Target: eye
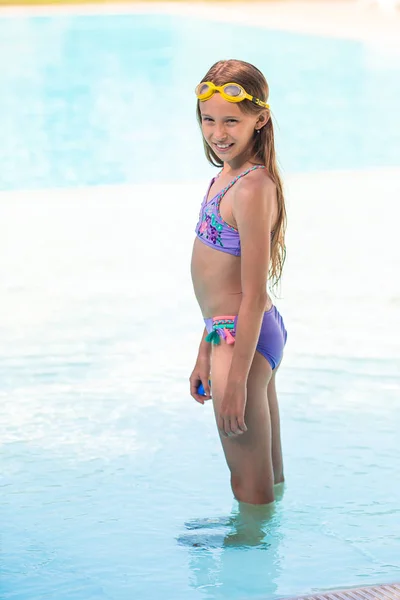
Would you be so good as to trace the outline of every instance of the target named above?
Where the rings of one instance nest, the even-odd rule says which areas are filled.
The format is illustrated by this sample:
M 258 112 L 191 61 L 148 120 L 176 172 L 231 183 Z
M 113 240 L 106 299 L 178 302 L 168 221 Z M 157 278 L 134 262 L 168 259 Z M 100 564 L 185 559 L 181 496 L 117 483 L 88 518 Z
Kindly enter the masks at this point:
M 212 122 L 212 119 L 209 117 L 204 117 L 206 116 L 202 117 L 202 122 L 207 122 L 205 121 Z
M 236 119 L 228 119 L 227 122 L 230 123 L 236 123 L 239 121 Z

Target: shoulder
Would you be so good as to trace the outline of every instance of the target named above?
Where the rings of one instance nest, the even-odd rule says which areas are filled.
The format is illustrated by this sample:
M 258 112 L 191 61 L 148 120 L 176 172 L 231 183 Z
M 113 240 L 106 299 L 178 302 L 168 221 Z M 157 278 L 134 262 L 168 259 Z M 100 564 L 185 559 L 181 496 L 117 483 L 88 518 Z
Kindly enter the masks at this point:
M 235 212 L 244 210 L 258 212 L 260 209 L 273 211 L 275 207 L 275 203 L 277 195 L 277 189 L 275 184 L 268 174 L 266 169 L 256 169 L 238 181 L 235 192 L 233 196 L 233 209 Z

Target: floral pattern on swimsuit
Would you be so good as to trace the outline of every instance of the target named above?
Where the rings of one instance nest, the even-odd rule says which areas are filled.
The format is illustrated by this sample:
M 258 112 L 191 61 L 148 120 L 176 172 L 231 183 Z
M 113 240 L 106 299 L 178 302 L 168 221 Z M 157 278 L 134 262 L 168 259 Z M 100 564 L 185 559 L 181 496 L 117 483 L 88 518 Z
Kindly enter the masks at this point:
M 223 229 L 223 225 L 216 221 L 215 216 L 210 210 L 210 206 L 212 203 L 211 201 L 208 206 L 206 206 L 202 216 L 202 221 L 199 227 L 198 232 L 199 237 L 202 237 L 208 240 L 214 244 L 218 244 L 222 247 L 224 247 L 221 238 L 221 233 Z

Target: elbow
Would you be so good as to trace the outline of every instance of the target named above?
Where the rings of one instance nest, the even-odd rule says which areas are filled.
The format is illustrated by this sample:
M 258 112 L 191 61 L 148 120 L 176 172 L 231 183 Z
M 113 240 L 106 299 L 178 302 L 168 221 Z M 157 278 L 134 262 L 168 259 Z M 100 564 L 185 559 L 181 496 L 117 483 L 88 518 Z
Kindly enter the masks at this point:
M 243 292 L 242 299 L 242 305 L 247 306 L 253 310 L 256 310 L 262 312 L 264 311 L 268 300 L 268 296 L 266 291 L 261 291 L 259 292 L 247 293 Z

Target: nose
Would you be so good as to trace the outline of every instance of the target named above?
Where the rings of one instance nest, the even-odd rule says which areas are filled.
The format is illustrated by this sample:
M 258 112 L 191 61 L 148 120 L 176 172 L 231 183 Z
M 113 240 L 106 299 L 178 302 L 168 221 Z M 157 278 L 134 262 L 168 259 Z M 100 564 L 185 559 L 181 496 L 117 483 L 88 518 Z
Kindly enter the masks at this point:
M 216 126 L 214 132 L 214 136 L 217 142 L 218 141 L 223 142 L 226 138 L 227 136 L 224 124 L 216 124 Z

